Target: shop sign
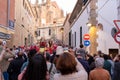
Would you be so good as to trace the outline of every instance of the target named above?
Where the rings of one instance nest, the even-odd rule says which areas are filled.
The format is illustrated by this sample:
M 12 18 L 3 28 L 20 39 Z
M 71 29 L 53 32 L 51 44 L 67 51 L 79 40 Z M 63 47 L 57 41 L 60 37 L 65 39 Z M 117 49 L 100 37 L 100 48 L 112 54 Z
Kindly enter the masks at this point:
M 10 39 L 11 37 L 11 35 L 9 34 L 5 34 L 7 33 L 0 32 L 0 39 Z

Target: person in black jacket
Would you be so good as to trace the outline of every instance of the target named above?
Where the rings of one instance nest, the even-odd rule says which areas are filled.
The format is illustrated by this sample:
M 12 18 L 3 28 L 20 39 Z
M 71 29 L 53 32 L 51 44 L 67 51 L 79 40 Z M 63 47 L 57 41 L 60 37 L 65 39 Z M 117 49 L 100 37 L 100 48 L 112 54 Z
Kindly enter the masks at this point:
M 79 53 L 80 54 L 76 54 L 76 56 L 78 60 L 83 66 L 87 73 L 89 74 L 90 70 L 90 67 L 87 60 L 83 59 L 82 55 Z
M 18 57 L 11 61 L 7 71 L 9 74 L 9 80 L 17 80 L 19 73 L 20 75 L 20 70 L 23 63 L 24 63 L 23 54 L 22 52 L 18 52 Z

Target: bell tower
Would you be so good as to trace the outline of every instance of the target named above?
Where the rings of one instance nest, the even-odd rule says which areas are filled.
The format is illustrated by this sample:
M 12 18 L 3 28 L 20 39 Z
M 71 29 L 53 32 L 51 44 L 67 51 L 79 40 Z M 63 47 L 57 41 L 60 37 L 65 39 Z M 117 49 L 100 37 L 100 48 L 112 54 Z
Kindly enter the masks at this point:
M 42 0 L 42 2 L 43 4 L 45 0 Z
M 38 4 L 39 2 L 40 1 L 36 0 L 35 4 Z

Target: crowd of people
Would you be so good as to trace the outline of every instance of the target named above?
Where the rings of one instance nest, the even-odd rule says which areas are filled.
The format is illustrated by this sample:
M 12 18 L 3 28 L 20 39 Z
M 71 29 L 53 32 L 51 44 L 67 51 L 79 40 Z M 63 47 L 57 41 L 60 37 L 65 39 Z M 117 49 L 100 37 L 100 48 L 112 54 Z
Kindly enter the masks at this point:
M 64 45 L 60 43 L 56 44 L 49 42 L 49 46 L 45 47 L 44 48 L 45 43 L 41 43 L 40 45 L 33 45 L 29 47 L 20 47 L 13 46 L 12 48 L 8 48 L 0 42 L 0 80 L 120 80 L 120 54 L 116 55 L 116 57 L 114 58 L 104 53 L 101 52 L 103 51 L 98 51 L 95 55 L 91 55 L 88 53 L 87 53 L 82 44 L 80 44 L 80 48 L 77 49 L 67 45 L 66 46 L 62 46 Z

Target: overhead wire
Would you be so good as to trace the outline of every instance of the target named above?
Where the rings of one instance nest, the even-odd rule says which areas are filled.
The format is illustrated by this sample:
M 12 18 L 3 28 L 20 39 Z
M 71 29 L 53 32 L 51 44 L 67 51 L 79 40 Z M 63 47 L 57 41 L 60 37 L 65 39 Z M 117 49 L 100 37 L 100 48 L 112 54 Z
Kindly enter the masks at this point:
M 111 0 L 107 0 L 97 12 L 99 12 L 104 6 L 105 8 L 105 5 Z
M 112 26 L 115 26 L 113 24 L 106 19 L 101 15 L 100 16 L 99 11 L 103 9 L 105 6 L 110 0 L 107 0 L 102 6 L 102 7 L 98 9 L 97 14 L 107 23 Z
M 103 15 L 98 14 L 105 22 L 112 26 L 114 26 L 114 25 L 102 16 Z

